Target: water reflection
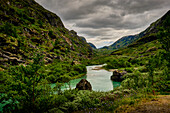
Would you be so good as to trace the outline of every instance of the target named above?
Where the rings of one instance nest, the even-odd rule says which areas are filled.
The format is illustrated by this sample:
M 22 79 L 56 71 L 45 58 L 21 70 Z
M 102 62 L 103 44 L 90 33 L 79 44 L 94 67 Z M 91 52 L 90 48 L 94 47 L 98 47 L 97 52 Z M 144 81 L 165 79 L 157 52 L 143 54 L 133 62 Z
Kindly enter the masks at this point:
M 113 88 L 120 86 L 120 82 L 115 82 L 110 80 L 110 76 L 112 75 L 112 72 L 107 71 L 103 69 L 100 69 L 99 71 L 99 67 L 103 66 L 101 65 L 95 65 L 91 66 L 86 66 L 87 70 L 87 72 L 86 76 L 84 76 L 80 78 L 72 80 L 69 83 L 65 83 L 61 88 L 61 90 L 64 90 L 69 89 L 69 84 L 72 90 L 73 89 L 77 86 L 75 85 L 81 81 L 79 80 L 85 79 L 90 82 L 92 86 L 92 90 L 97 91 L 108 91 L 113 90 Z M 53 88 L 55 85 L 56 84 L 52 84 L 51 87 Z

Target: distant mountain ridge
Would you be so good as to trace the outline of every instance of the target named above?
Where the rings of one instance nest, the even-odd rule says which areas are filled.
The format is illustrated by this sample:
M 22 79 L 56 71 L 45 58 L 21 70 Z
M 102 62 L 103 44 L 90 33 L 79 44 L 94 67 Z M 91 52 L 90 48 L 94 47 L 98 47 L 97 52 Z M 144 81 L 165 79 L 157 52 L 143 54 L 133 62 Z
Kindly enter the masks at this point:
M 121 38 L 111 45 L 110 46 L 106 46 L 100 49 L 103 49 L 116 50 L 127 46 L 131 44 L 139 39 L 152 33 L 156 33 L 158 31 L 157 26 L 158 26 L 162 25 L 162 21 L 170 14 L 170 11 L 168 11 L 163 17 L 159 19 L 155 22 L 150 25 L 147 29 L 136 35 L 132 35 L 126 36 Z
M 163 36 L 160 35 L 160 32 L 165 32 L 169 33 L 170 21 L 170 9 L 166 14 L 156 21 L 151 24 L 147 29 L 139 34 L 139 38 L 131 43 L 126 46 L 128 47 L 123 47 L 113 51 L 111 54 L 114 55 L 131 55 L 137 57 L 135 58 L 141 57 L 148 56 L 156 54 L 157 51 L 162 49 L 162 47 L 160 41 L 159 41 L 161 37 L 163 38 Z M 170 40 L 167 40 L 169 37 L 169 35 L 168 35 L 164 37 L 168 37 L 164 40 L 168 45 Z M 140 38 L 140 34 L 144 36 L 142 36 Z
M 21 63 L 30 63 L 30 57 L 35 53 L 39 52 L 44 56 L 46 63 L 53 62 L 54 59 L 65 60 L 80 60 L 84 58 L 90 58 L 93 53 L 91 46 L 87 43 L 84 37 L 78 36 L 76 32 L 72 30 L 70 31 L 65 28 L 60 18 L 55 14 L 45 9 L 33 0 L 1 0 L 0 3 L 0 40 L 1 38 L 0 45 L 0 67 L 4 68 L 4 66 L 7 68 L 11 61 L 13 65 Z
M 92 43 L 88 43 L 93 49 L 97 49 L 95 45 Z

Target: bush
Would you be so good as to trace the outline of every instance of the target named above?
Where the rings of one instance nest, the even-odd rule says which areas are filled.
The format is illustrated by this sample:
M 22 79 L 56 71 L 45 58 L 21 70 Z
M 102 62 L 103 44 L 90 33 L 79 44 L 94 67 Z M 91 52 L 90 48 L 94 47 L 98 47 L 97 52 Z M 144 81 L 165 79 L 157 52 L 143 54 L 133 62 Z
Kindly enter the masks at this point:
M 65 82 L 63 83 L 67 82 L 76 76 L 78 76 L 78 75 L 86 73 L 86 66 L 81 64 L 73 65 L 72 67 L 71 62 L 62 62 L 57 60 L 55 61 L 51 64 L 50 63 L 47 67 L 46 66 L 44 70 L 48 70 L 49 71 L 44 71 L 45 74 L 46 72 L 47 78 L 48 81 L 53 83 L 58 82 L 62 83 Z
M 126 71 L 129 73 L 133 73 L 134 69 L 133 67 L 129 68 L 125 68 L 125 72 Z
M 1 32 L 10 36 L 12 36 L 17 38 L 18 37 L 16 29 L 16 27 L 14 27 L 14 25 L 10 23 L 6 22 L 3 26 L 0 27 L 0 32 Z
M 115 69 L 119 68 L 130 67 L 131 65 L 131 63 L 126 60 L 122 58 L 118 59 L 112 58 L 114 59 L 111 59 L 108 61 L 107 62 L 106 68 L 109 69 Z
M 11 68 L 6 72 L 6 76 L 8 76 L 8 78 L 5 82 L 5 86 L 6 84 L 5 90 L 7 93 L 4 97 L 3 99 L 7 101 L 12 100 L 9 104 L 5 105 L 4 110 L 5 112 L 9 112 L 9 110 L 13 111 L 14 112 L 18 112 L 15 110 L 18 110 L 24 112 L 34 112 L 39 109 L 34 109 L 36 106 L 37 99 L 41 97 L 41 92 L 44 90 L 43 87 L 40 87 L 40 84 L 44 77 L 44 74 L 40 73 L 39 71 L 42 66 L 43 66 L 42 57 L 38 54 L 33 58 L 34 62 L 24 67 L 25 66 L 15 66 Z M 44 94 L 46 94 L 45 92 Z
M 54 31 L 50 30 L 49 31 L 48 35 L 52 38 L 55 39 L 53 38 L 57 38 L 56 37 L 53 32 Z
M 87 72 L 86 67 L 87 66 L 80 64 L 76 64 L 78 65 L 74 65 L 73 68 L 74 71 L 78 71 L 80 73 L 86 73 Z
M 131 74 L 128 74 L 124 75 L 125 80 L 123 81 L 122 81 L 121 85 L 125 88 L 131 88 L 137 90 L 139 88 L 141 88 L 148 87 L 149 83 L 148 85 L 149 81 L 148 80 L 148 75 L 141 74 L 141 73 L 137 71 Z
M 139 67 L 138 70 L 140 72 L 148 72 L 148 69 L 147 68 L 143 66 L 144 67 Z

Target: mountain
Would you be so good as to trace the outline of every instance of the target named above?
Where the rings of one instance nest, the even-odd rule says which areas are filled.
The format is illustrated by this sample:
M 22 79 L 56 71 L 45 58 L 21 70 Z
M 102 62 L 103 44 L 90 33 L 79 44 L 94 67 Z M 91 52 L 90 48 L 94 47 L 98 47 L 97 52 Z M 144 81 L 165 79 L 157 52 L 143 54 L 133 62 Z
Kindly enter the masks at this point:
M 157 27 L 162 25 L 163 23 L 163 19 L 164 21 L 169 14 L 170 12 L 169 10 L 164 16 L 155 22 L 150 25 L 147 29 L 138 34 L 134 35 L 126 36 L 121 38 L 111 45 L 110 46 L 106 46 L 100 49 L 104 49 L 115 50 L 125 47 L 126 47 L 136 41 L 141 38 L 149 35 L 150 34 L 158 32 L 158 31 Z
M 144 35 L 145 31 L 141 32 L 140 34 L 134 35 L 125 36 L 121 38 L 111 45 L 109 46 L 105 46 L 100 49 L 105 49 L 114 50 L 125 47 L 134 42 L 138 39 Z
M 155 22 L 154 22 L 144 31 L 139 34 L 138 35 L 139 38 L 134 40 L 137 40 L 132 42 L 128 44 L 127 47 L 121 48 L 112 52 L 112 55 L 129 55 L 137 57 L 151 56 L 149 55 L 154 54 L 160 49 L 162 49 L 162 47 L 159 40 L 160 40 L 160 34 L 159 32 L 163 30 L 164 31 L 169 32 L 170 22 L 170 9 L 166 14 Z M 165 40 L 167 44 L 170 40 Z
M 87 43 L 94 49 L 97 49 L 95 45 L 91 43 Z
M 31 61 L 30 57 L 35 53 L 39 52 L 44 56 L 46 63 L 54 62 L 52 61 L 55 59 L 65 60 L 69 59 L 80 60 L 84 58 L 90 58 L 93 53 L 92 49 L 86 41 L 84 37 L 78 36 L 76 32 L 72 30 L 70 31 L 65 28 L 60 18 L 55 14 L 47 10 L 41 6 L 33 0 L 0 0 L 0 39 L 1 39 L 0 44 L 0 60 L 1 68 L 7 67 L 10 63 L 14 65 L 21 63 L 28 63 Z

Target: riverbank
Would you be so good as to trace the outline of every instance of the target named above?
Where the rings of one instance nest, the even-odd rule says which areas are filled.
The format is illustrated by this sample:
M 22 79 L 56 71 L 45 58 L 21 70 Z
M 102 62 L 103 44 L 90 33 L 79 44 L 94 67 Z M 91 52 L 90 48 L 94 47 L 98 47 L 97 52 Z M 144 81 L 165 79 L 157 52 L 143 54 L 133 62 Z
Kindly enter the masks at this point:
M 97 69 L 95 68 L 99 68 L 103 66 L 101 65 L 94 65 L 90 66 L 86 66 L 87 70 L 87 73 L 85 74 L 81 74 L 72 78 L 73 79 L 68 82 L 69 83 L 64 83 L 61 87 L 62 92 L 63 91 L 71 88 L 72 89 L 76 88 L 76 85 L 83 79 L 87 79 L 85 80 L 89 81 L 92 86 L 92 90 L 95 91 L 102 91 L 107 92 L 105 91 L 110 91 L 119 86 L 120 86 L 120 82 L 115 82 L 111 80 L 110 79 L 110 78 L 112 74 L 113 73 L 108 71 L 104 69 L 95 70 Z M 52 89 L 54 86 L 55 88 L 55 83 L 53 84 L 51 84 Z M 103 85 L 104 84 L 106 85 Z

